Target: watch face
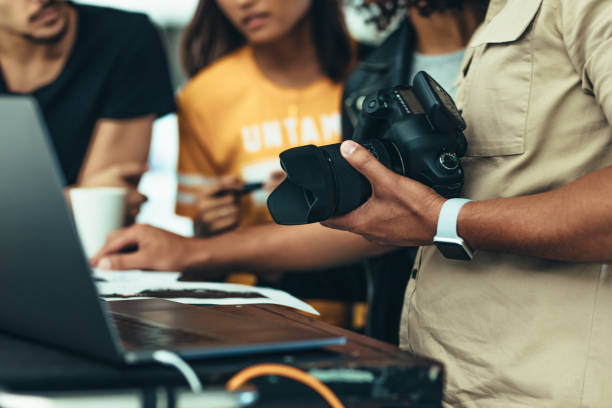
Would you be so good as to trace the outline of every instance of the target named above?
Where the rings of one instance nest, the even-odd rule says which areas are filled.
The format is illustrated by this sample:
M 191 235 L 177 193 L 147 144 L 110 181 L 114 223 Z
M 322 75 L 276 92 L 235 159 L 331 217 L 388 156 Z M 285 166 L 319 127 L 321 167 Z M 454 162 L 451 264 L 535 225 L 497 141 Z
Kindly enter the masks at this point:
M 462 246 L 456 243 L 446 242 L 439 242 L 435 242 L 436 246 L 445 257 L 451 259 L 463 260 L 468 261 L 472 259 L 472 258 L 466 249 Z

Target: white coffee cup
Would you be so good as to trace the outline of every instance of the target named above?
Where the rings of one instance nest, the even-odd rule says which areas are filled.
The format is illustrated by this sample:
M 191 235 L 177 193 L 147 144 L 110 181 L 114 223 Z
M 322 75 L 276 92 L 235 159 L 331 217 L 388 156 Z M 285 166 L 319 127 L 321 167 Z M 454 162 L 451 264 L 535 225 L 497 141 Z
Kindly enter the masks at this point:
M 76 225 L 86 256 L 89 258 L 96 254 L 99 249 L 103 246 L 109 233 L 124 226 L 125 218 L 127 189 L 118 187 L 99 187 L 87 188 L 70 188 L 70 200 L 74 218 Z

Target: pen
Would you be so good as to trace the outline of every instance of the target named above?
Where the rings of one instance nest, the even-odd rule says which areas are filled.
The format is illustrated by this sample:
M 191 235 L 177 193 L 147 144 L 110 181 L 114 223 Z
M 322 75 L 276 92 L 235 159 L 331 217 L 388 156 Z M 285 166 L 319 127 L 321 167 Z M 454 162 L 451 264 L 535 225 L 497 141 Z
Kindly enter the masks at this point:
M 240 194 L 247 194 L 257 190 L 259 190 L 263 188 L 264 184 L 263 182 L 255 182 L 251 183 L 246 183 L 240 191 Z

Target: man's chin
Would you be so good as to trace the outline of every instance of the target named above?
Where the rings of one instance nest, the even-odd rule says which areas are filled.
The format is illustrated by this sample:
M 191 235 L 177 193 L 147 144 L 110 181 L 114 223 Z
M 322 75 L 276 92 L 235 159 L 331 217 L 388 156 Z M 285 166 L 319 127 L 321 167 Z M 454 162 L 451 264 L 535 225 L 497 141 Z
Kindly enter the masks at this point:
M 33 43 L 50 45 L 58 43 L 65 37 L 68 31 L 70 19 L 67 12 L 66 15 L 62 18 L 63 22 L 57 23 L 62 25 L 57 29 L 49 33 L 31 33 L 23 34 L 23 37 L 27 40 Z

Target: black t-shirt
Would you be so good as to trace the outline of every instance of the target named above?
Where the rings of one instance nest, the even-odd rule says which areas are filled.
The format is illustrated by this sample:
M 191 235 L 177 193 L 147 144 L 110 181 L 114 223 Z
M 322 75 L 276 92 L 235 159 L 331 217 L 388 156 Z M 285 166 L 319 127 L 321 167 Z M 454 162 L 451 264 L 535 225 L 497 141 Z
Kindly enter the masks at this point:
M 31 95 L 39 102 L 67 183 L 75 184 L 86 154 L 96 122 L 101 119 L 130 119 L 152 114 L 162 116 L 173 111 L 175 107 L 166 56 L 157 30 L 145 15 L 106 8 L 71 4 L 78 11 L 78 23 L 76 40 L 63 70 L 53 82 L 36 90 Z M 0 69 L 0 94 L 10 93 Z

